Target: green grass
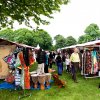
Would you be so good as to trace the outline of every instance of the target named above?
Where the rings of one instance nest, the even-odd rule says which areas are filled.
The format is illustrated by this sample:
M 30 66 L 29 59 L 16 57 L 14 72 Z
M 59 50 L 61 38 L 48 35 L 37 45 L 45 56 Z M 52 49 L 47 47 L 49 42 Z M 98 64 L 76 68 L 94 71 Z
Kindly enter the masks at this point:
M 100 79 L 99 78 L 93 79 L 87 79 L 87 80 L 82 77 L 82 76 L 78 74 L 78 79 L 79 83 L 74 83 L 72 80 L 70 75 L 65 72 L 64 71 L 62 76 L 59 77 L 62 79 L 66 81 L 66 87 L 64 88 L 59 88 L 52 83 L 51 86 L 52 87 L 48 90 L 43 90 L 45 91 L 39 90 L 25 90 L 26 95 L 27 93 L 31 93 L 32 95 L 29 97 L 24 98 L 21 100 L 100 100 L 100 89 L 98 89 L 98 84 L 100 83 Z M 12 91 L 8 90 L 1 90 L 0 93 L 0 100 L 18 100 L 18 96 L 22 96 L 21 91 L 17 91 L 13 90 Z M 31 69 L 31 70 L 36 69 L 37 64 L 35 64 Z

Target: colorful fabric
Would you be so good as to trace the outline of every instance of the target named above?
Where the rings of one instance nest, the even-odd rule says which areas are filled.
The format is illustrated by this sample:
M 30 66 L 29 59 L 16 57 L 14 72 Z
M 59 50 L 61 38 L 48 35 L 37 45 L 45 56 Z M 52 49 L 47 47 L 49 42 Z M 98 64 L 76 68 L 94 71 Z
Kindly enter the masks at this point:
M 25 89 L 24 82 L 24 67 L 22 67 L 21 79 L 20 86 L 23 88 L 21 89 Z
M 12 54 L 9 55 L 3 58 L 4 60 L 12 70 L 13 68 L 14 70 L 15 66 L 16 60 L 14 55 Z
M 21 80 L 21 75 L 19 74 L 19 70 L 17 69 L 15 69 L 15 86 L 20 86 Z
M 92 61 L 91 57 L 92 59 L 91 55 L 91 51 L 86 51 L 86 72 L 85 70 L 86 74 L 92 74 Z
M 30 65 L 34 64 L 35 60 L 33 56 L 34 55 L 29 55 L 29 59 Z
M 21 64 L 18 54 L 17 57 L 15 65 L 15 68 L 19 68 L 17 67 L 21 66 Z
M 97 56 L 97 52 L 96 51 L 92 51 L 92 73 L 94 73 L 98 72 L 98 67 Z
M 83 62 L 86 64 L 84 64 L 85 68 L 84 66 L 85 70 L 84 68 L 85 71 L 85 74 L 96 74 L 98 71 L 98 57 L 97 52 L 98 51 L 94 50 L 93 51 L 87 50 L 84 56 L 84 59 L 87 61 Z
M 24 84 L 24 89 L 30 89 L 30 77 L 29 70 L 29 66 L 26 66 L 23 56 L 23 53 L 21 51 L 19 54 L 19 58 L 21 62 L 21 63 L 22 66 L 21 66 L 23 73 L 21 82 L 22 80 L 22 83 L 24 78 L 24 82 L 23 86 Z M 23 77 L 23 75 L 24 75 L 24 76 Z

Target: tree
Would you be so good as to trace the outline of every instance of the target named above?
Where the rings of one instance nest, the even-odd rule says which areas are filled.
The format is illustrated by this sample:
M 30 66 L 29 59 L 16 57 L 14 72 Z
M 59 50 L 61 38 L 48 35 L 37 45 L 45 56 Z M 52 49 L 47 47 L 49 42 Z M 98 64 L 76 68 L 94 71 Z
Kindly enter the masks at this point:
M 30 26 L 29 20 L 30 22 L 30 16 L 34 22 L 39 25 L 40 23 L 44 24 L 48 24 L 48 22 L 42 18 L 44 17 L 42 16 L 45 16 L 49 18 L 53 18 L 52 17 L 51 15 L 56 11 L 60 11 L 60 5 L 65 4 L 69 3 L 68 2 L 68 0 L 0 0 L 0 28 L 5 27 L 9 27 L 7 26 L 13 27 L 13 24 L 16 19 L 21 25 L 22 22 L 26 22 L 24 23 L 28 26 Z
M 61 48 L 66 46 L 66 42 L 65 38 L 61 35 L 56 35 L 54 38 L 56 42 L 56 49 Z
M 56 50 L 56 46 L 54 45 L 52 45 L 50 49 L 51 51 L 55 51 Z
M 97 40 L 95 39 L 100 37 L 100 33 L 98 25 L 93 23 L 94 24 L 91 24 L 86 28 L 84 32 L 88 35 L 90 35 L 92 37 L 91 40 Z
M 33 36 L 33 32 L 32 31 L 25 28 L 20 28 L 22 29 L 15 30 L 14 33 L 13 37 L 13 41 L 20 43 L 26 44 L 32 46 L 33 46 L 33 41 L 34 43 Z
M 85 35 L 87 34 L 80 36 L 78 40 L 79 45 L 80 44 L 88 42 L 92 40 L 92 37 L 89 35 Z
M 52 45 L 52 39 L 50 35 L 45 31 L 42 29 L 37 29 L 34 31 L 33 38 L 33 42 L 34 40 L 33 45 L 36 46 L 37 44 L 41 45 L 39 46 L 45 50 L 47 50 L 51 49 Z
M 6 29 L 5 29 L 1 31 L 0 32 L 0 38 L 7 39 L 8 40 L 12 40 L 13 39 L 13 35 L 14 33 L 12 29 L 8 28 Z
M 77 43 L 76 39 L 71 36 L 68 36 L 66 39 L 66 45 L 69 46 L 77 44 Z
M 83 43 L 87 42 L 98 39 L 99 37 L 100 39 L 100 31 L 98 25 L 93 23 L 94 24 L 91 24 L 88 26 L 86 28 L 84 32 L 85 32 L 85 34 L 79 37 L 78 42 L 79 43 Z
M 14 31 L 10 29 L 8 29 L 0 31 L 0 36 L 1 38 L 5 38 L 5 39 L 13 41 L 18 43 L 22 43 L 27 45 L 34 46 L 36 47 L 38 43 L 40 46 L 40 47 L 46 50 L 47 49 L 48 50 L 52 48 L 52 39 L 50 35 L 45 31 L 41 29 L 37 29 L 32 31 L 25 28 L 22 28 Z
M 81 35 L 78 39 L 78 43 L 80 44 L 85 43 L 84 38 L 85 40 L 85 36 L 83 35 Z

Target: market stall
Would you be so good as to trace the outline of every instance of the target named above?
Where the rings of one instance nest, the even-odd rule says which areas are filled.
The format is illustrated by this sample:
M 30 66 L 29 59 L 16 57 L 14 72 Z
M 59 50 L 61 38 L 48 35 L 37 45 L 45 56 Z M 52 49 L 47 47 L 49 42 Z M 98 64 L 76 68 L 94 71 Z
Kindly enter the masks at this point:
M 76 47 L 79 48 L 79 52 L 81 59 L 81 66 L 82 70 L 81 71 L 81 75 L 84 75 L 85 78 L 91 78 L 100 77 L 100 40 L 95 40 L 97 41 L 93 41 L 81 44 L 74 45 L 62 48 L 60 49 L 62 50 L 66 50 L 66 52 L 69 48 L 71 50 Z
M 1 50 L 0 55 L 0 79 L 6 79 L 3 81 L 7 81 L 0 84 L 0 89 L 42 89 L 42 90 L 50 88 L 50 86 L 51 74 L 49 73 L 41 75 L 37 75 L 37 73 L 30 73 L 29 70 L 32 64 L 34 64 L 35 60 L 34 59 L 33 50 L 34 52 L 35 48 L 24 44 L 21 44 L 9 41 L 4 39 L 0 39 L 0 52 Z
M 79 49 L 84 51 L 82 54 L 82 60 L 81 58 L 82 62 L 82 72 L 81 72 L 83 76 L 84 74 L 85 78 L 91 78 L 100 77 L 100 40 L 96 40 L 96 41 L 89 42 L 82 44 L 81 44 L 75 47 L 78 47 Z

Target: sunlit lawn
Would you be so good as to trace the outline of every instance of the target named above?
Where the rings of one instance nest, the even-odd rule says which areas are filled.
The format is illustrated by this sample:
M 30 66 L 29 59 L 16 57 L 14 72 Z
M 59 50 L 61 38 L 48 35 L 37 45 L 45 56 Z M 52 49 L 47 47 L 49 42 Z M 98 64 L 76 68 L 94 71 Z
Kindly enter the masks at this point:
M 29 97 L 24 98 L 21 100 L 100 100 L 100 89 L 98 89 L 98 86 L 100 82 L 100 79 L 99 78 L 93 79 L 86 79 L 88 80 L 84 79 L 81 75 L 78 75 L 79 78 L 78 79 L 79 83 L 74 83 L 71 78 L 71 76 L 64 71 L 62 76 L 60 78 L 66 81 L 66 83 L 67 83 L 65 88 L 61 88 L 61 89 L 56 86 L 52 83 L 51 86 L 52 87 L 48 90 L 40 91 L 42 90 L 25 90 L 25 94 L 30 94 L 31 92 L 31 96 Z M 18 100 L 18 97 L 21 96 L 22 96 L 22 95 L 21 91 L 13 90 L 12 91 L 8 90 L 0 90 L 0 100 Z M 31 70 L 35 69 L 36 67 L 37 66 L 35 63 L 34 67 L 35 66 L 34 68 L 31 68 Z

